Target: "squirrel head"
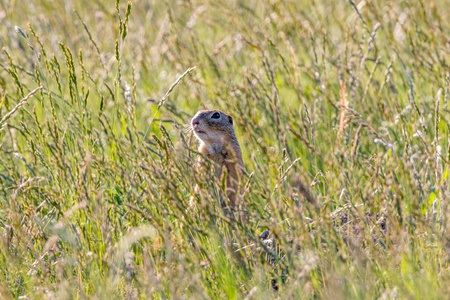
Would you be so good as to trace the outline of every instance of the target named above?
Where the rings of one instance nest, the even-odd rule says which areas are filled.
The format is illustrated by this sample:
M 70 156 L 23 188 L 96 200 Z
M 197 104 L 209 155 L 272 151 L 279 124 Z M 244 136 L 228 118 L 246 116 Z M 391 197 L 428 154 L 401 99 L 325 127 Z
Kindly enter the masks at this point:
M 196 137 L 202 142 L 206 144 L 213 145 L 223 144 L 225 142 L 230 139 L 235 139 L 235 134 L 233 124 L 233 118 L 229 115 L 221 111 L 215 110 L 201 110 L 192 118 L 191 122 L 191 126 Z

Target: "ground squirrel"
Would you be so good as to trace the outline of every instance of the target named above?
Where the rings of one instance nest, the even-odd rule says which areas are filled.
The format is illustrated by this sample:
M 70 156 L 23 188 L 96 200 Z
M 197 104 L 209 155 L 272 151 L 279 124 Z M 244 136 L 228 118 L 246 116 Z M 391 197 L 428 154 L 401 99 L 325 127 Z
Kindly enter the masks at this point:
M 220 166 L 215 169 L 216 176 L 220 178 L 222 174 L 222 167 L 225 167 L 228 174 L 227 179 L 227 196 L 230 201 L 229 205 L 222 199 L 221 203 L 223 208 L 229 206 L 234 209 L 236 208 L 236 195 L 238 187 L 240 169 L 243 170 L 243 163 L 241 149 L 236 136 L 233 124 L 233 118 L 222 111 L 214 110 L 203 110 L 198 112 L 192 119 L 191 124 L 194 134 L 200 142 L 199 152 L 203 154 L 208 158 Z

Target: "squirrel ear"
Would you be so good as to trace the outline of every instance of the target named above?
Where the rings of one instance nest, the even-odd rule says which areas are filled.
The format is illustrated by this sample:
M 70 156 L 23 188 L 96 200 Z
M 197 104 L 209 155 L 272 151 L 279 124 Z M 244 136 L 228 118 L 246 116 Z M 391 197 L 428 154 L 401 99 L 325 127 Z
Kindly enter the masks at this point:
M 233 124 L 233 118 L 230 116 L 228 116 L 228 119 L 231 124 Z

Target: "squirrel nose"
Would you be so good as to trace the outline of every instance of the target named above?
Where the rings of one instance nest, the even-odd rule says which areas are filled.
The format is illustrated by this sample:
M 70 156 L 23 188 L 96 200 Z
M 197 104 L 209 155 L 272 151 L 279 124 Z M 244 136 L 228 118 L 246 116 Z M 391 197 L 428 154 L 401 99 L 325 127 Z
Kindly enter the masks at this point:
M 199 122 L 197 121 L 192 121 L 192 126 L 200 125 L 199 124 Z

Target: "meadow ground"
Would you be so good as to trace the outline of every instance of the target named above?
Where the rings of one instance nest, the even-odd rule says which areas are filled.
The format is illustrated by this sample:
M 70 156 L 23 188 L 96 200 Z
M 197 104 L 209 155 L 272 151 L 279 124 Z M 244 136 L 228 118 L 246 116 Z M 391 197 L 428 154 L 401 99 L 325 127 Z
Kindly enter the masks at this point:
M 1 0 L 0 5 L 0 225 L 0 294 L 3 299 L 87 298 L 162 299 L 168 298 L 291 299 L 337 299 L 448 298 L 450 294 L 449 177 L 449 90 L 450 4 L 449 0 L 367 1 L 241 1 L 136 1 L 130 3 L 107 1 Z M 214 179 L 212 173 L 194 169 L 197 143 L 185 126 L 198 109 L 217 108 L 232 114 L 249 176 L 242 176 L 240 186 L 247 217 L 246 224 L 229 222 L 217 202 L 224 183 Z M 263 242 L 258 235 L 269 229 L 272 244 Z

